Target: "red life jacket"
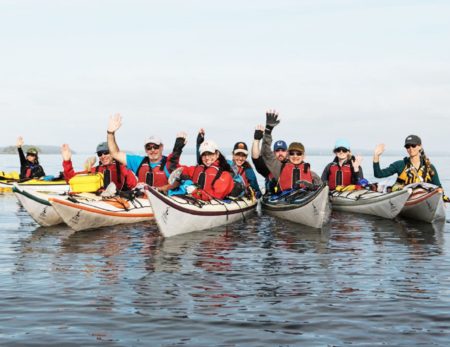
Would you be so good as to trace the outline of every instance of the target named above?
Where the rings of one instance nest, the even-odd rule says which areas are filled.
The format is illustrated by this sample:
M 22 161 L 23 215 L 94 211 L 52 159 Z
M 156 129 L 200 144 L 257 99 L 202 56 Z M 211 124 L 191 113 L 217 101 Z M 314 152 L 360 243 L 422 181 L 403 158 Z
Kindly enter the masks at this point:
M 299 188 L 295 183 L 299 180 L 306 181 L 312 183 L 313 181 L 312 175 L 310 169 L 310 165 L 307 163 L 302 163 L 298 165 L 295 165 L 287 161 L 283 166 L 280 173 L 279 180 L 279 186 L 282 191 Z
M 247 177 L 246 176 L 246 172 L 242 165 L 241 167 L 236 166 L 237 170 L 237 172 L 242 178 L 244 182 L 246 188 L 250 186 L 250 184 Z
M 351 167 L 349 163 L 344 163 L 341 168 L 337 163 L 334 163 L 330 166 L 328 180 L 329 189 L 334 190 L 338 185 L 345 186 L 352 184 L 352 171 Z
M 119 162 L 115 162 L 108 165 L 99 165 L 91 169 L 91 172 L 95 173 L 99 172 L 103 174 L 103 179 L 104 183 L 103 187 L 106 188 L 113 181 L 116 186 L 118 190 L 122 190 L 125 184 L 125 179 L 121 176 L 120 164 Z
M 148 157 L 145 157 L 142 161 L 137 171 L 138 182 L 143 182 L 149 185 L 149 186 L 160 187 L 164 185 L 168 184 L 168 178 L 164 169 L 167 161 L 167 157 L 163 156 L 160 163 L 159 167 L 152 168 Z
M 204 189 L 211 191 L 212 190 L 213 182 L 218 175 L 219 177 L 221 173 L 220 168 L 214 165 L 207 167 L 203 165 L 197 165 L 194 170 L 194 172 L 192 176 L 192 180 L 194 184 L 196 184 L 199 188 Z

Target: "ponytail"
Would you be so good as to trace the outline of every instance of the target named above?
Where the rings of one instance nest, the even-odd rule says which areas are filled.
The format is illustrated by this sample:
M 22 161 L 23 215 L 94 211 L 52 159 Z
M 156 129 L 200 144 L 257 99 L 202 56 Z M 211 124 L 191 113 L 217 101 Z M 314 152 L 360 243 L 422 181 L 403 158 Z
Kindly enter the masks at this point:
M 430 160 L 428 156 L 427 157 L 423 148 L 420 151 L 420 155 L 421 161 L 423 161 L 424 162 L 425 170 L 423 170 L 423 177 L 425 181 L 425 178 L 428 171 L 431 177 L 435 175 L 435 173 L 431 166 L 431 164 Z

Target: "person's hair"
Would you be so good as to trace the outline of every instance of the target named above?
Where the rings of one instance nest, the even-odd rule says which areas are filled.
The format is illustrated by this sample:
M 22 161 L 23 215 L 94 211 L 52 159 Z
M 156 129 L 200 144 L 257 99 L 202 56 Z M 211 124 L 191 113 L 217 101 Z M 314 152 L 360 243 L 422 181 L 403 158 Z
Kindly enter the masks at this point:
M 434 170 L 432 169 L 431 164 L 429 157 L 425 154 L 425 152 L 423 148 L 421 148 L 420 153 L 420 157 L 422 162 L 423 161 L 425 166 L 425 170 L 423 172 L 423 177 L 424 181 L 427 173 L 428 171 L 430 174 L 430 176 L 434 176 L 435 174 Z
M 233 173 L 232 169 L 228 162 L 221 152 L 219 151 L 218 150 L 219 155 L 218 159 L 219 163 L 218 168 L 219 166 L 219 170 L 217 174 L 211 184 L 213 186 L 218 178 L 221 176 L 222 172 L 226 171 L 232 173 Z

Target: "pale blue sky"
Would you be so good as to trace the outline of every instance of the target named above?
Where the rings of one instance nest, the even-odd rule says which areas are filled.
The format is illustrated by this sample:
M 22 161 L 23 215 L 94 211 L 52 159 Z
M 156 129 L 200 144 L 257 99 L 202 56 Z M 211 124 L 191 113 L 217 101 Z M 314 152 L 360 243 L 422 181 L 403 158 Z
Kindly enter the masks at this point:
M 331 148 L 338 137 L 347 137 L 355 148 L 372 148 L 379 142 L 385 142 L 391 150 L 400 150 L 408 133 L 418 133 L 429 150 L 444 150 L 450 127 L 450 1 L 343 0 L 279 1 L 176 1 L 52 1 L 0 0 L 0 109 L 3 127 L 0 146 L 14 144 L 17 136 L 22 135 L 27 143 L 57 145 L 66 142 L 79 151 L 93 151 L 97 143 L 104 140 L 109 114 L 121 112 L 125 123 L 117 134 L 118 145 L 125 149 L 141 150 L 145 138 L 157 133 L 170 148 L 178 131 L 186 130 L 190 137 L 189 147 L 194 145 L 197 128 L 206 127 L 208 137 L 217 141 L 221 147 L 231 147 L 238 139 L 251 143 L 254 125 L 265 122 L 265 109 L 274 108 L 280 112 L 281 124 L 274 131 L 274 137 L 289 141 L 300 140 L 308 148 Z

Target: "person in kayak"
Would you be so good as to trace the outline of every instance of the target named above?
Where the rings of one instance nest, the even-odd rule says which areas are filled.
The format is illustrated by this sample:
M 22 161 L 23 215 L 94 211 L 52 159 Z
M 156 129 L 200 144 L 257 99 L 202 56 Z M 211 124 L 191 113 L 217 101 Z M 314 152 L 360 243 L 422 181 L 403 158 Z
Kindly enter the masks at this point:
M 232 159 L 229 163 L 235 175 L 239 175 L 242 179 L 248 193 L 251 187 L 257 198 L 260 198 L 262 194 L 258 184 L 256 176 L 254 171 L 250 164 L 247 160 L 248 154 L 248 149 L 247 145 L 243 142 L 237 142 L 234 146 L 232 153 Z
M 255 173 L 253 169 L 247 160 L 248 154 L 248 146 L 243 142 L 237 142 L 234 146 L 232 153 L 232 160 L 226 160 L 232 169 L 233 179 L 235 182 L 235 186 L 230 196 L 238 197 L 246 194 L 250 196 L 251 194 L 250 187 L 258 199 L 262 194 L 257 181 Z M 199 165 L 203 163 L 200 154 L 200 147 L 205 139 L 205 131 L 202 127 L 198 133 L 196 144 L 197 161 Z
M 179 165 L 171 158 L 172 154 L 167 157 L 163 155 L 164 146 L 160 138 L 156 136 L 152 136 L 145 141 L 144 146 L 146 152 L 146 156 L 128 154 L 119 150 L 115 137 L 115 132 L 121 127 L 122 117 L 118 113 L 110 117 L 107 132 L 107 140 L 111 155 L 116 160 L 125 165 L 129 168 L 137 175 L 139 183 L 145 183 L 151 186 L 157 187 L 161 191 L 166 191 L 171 187 L 168 183 L 168 178 L 173 170 Z M 179 133 L 174 148 L 181 145 L 182 137 Z
M 97 166 L 93 166 L 96 158 L 88 159 L 88 163 L 85 171 L 75 172 L 72 163 L 72 153 L 68 144 L 63 144 L 61 147 L 61 153 L 63 160 L 64 177 L 67 182 L 74 176 L 77 174 L 90 173 L 103 173 L 103 188 L 106 188 L 112 181 L 116 186 L 117 191 L 126 191 L 135 188 L 137 184 L 137 178 L 133 171 L 113 159 L 110 153 L 106 142 L 101 142 L 96 149 L 96 153 L 99 159 L 99 163 Z
M 271 193 L 275 192 L 275 188 L 277 184 L 277 182 L 266 165 L 261 155 L 260 142 L 263 137 L 264 133 L 264 125 L 258 125 L 255 129 L 254 135 L 254 139 L 252 145 L 252 161 L 254 165 L 257 172 L 264 177 L 265 183 L 266 193 Z M 273 152 L 277 160 L 278 160 L 282 163 L 287 161 L 287 146 L 286 142 L 282 140 L 279 140 L 274 143 L 273 148 Z
M 345 139 L 338 139 L 335 144 L 333 152 L 334 152 L 335 156 L 334 160 L 325 167 L 321 177 L 322 181 L 328 184 L 330 190 L 335 190 L 337 186 L 341 186 L 358 185 L 363 178 L 364 178 L 362 169 L 360 165 L 362 161 L 362 157 L 358 155 L 354 157 L 351 153 L 349 142 Z
M 305 152 L 304 146 L 299 142 L 292 142 L 288 148 L 288 161 L 284 163 L 277 160 L 271 149 L 272 138 L 271 133 L 274 127 L 279 124 L 278 113 L 275 111 L 268 111 L 266 114 L 266 125 L 263 138 L 262 151 L 262 155 L 265 163 L 278 183 L 277 192 L 278 190 L 285 191 L 302 188 L 308 183 L 312 185 L 320 185 L 322 182 L 319 176 L 315 172 L 311 171 L 309 163 L 304 162 Z
M 398 175 L 395 183 L 392 188 L 392 191 L 398 190 L 409 184 L 422 182 L 426 183 L 430 183 L 439 187 L 443 193 L 442 186 L 438 173 L 434 165 L 431 163 L 422 146 L 422 142 L 420 137 L 416 135 L 410 135 L 406 137 L 404 146 L 407 152 L 408 156 L 391 164 L 385 169 L 381 169 L 380 164 L 380 158 L 385 149 L 385 144 L 378 144 L 374 150 L 373 163 L 374 176 L 377 178 L 384 178 L 396 174 Z M 450 202 L 449 198 L 445 195 L 443 195 L 444 202 Z
M 374 150 L 373 163 L 374 176 L 377 178 L 384 178 L 396 174 L 398 175 L 396 182 L 393 187 L 393 190 L 401 189 L 404 186 L 409 184 L 422 182 L 434 184 L 439 187 L 442 187 L 437 171 L 433 164 L 431 164 L 430 160 L 426 155 L 422 146 L 422 142 L 419 136 L 415 135 L 410 135 L 406 137 L 404 146 L 407 152 L 408 156 L 391 164 L 385 169 L 381 169 L 380 164 L 380 158 L 385 149 L 385 144 L 378 144 Z
M 25 157 L 22 147 L 24 143 L 23 139 L 20 135 L 17 139 L 16 146 L 17 147 L 20 161 L 20 179 L 23 180 L 44 177 L 45 173 L 43 167 L 39 164 L 38 151 L 35 147 L 31 147 L 27 149 Z
M 213 141 L 207 140 L 201 142 L 198 148 L 198 164 L 194 166 L 182 166 L 181 180 L 185 183 L 187 182 L 194 183 L 186 187 L 186 192 L 198 200 L 209 201 L 215 199 L 222 200 L 230 195 L 233 191 L 235 187 L 235 182 L 233 179 L 233 172 L 227 160 L 219 150 L 217 144 Z M 176 150 L 178 158 L 179 157 L 186 142 L 186 133 L 182 133 L 183 141 L 179 140 L 180 145 Z

